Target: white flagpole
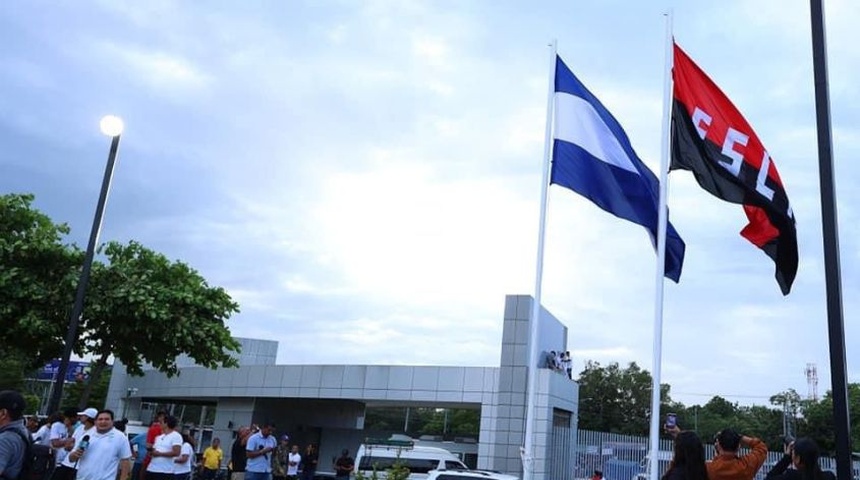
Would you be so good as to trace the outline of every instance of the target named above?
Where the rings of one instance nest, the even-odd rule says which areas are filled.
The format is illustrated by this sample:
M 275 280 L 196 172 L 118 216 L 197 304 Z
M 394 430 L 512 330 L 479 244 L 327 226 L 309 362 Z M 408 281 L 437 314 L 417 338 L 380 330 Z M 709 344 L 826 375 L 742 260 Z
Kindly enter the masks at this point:
M 659 201 L 655 309 L 652 369 L 652 392 L 649 446 L 649 480 L 659 480 L 659 441 L 661 393 L 660 389 L 661 377 L 663 304 L 667 225 L 668 223 L 667 198 L 671 127 L 672 81 L 673 49 L 672 26 L 673 14 L 670 9 L 666 14 L 666 43 L 665 50 L 663 124 L 661 156 Z
M 545 232 L 549 180 L 552 134 L 552 124 L 555 93 L 555 78 L 557 50 L 556 40 L 552 39 L 550 45 L 550 64 L 548 86 L 544 160 L 542 176 L 539 227 L 536 268 L 536 275 L 534 297 L 530 320 L 528 380 L 527 392 L 526 421 L 524 440 L 524 447 L 520 450 L 524 473 L 523 480 L 532 480 L 533 476 L 534 444 L 533 440 L 536 390 L 536 372 L 538 360 L 538 319 L 540 311 Z

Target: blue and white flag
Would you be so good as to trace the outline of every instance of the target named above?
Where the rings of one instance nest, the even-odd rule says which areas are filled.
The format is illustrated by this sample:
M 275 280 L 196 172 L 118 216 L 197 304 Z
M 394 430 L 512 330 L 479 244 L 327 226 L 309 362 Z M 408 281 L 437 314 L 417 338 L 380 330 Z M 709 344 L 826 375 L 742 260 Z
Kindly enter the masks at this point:
M 626 134 L 616 120 L 573 74 L 561 59 L 557 56 L 555 80 L 555 129 L 550 183 L 568 188 L 589 199 L 605 211 L 640 225 L 647 229 L 656 248 L 658 224 L 659 181 L 635 153 Z M 665 266 L 665 276 L 678 283 L 680 277 L 686 245 L 670 222 L 667 227 Z

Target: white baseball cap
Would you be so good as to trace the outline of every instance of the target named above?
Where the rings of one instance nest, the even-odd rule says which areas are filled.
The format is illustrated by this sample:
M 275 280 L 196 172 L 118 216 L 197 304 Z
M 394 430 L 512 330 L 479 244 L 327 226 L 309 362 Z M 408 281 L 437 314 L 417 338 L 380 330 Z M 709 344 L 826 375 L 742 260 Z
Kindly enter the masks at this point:
M 80 416 L 85 416 L 89 418 L 94 420 L 96 419 L 98 415 L 98 411 L 94 408 L 88 408 L 77 414 Z

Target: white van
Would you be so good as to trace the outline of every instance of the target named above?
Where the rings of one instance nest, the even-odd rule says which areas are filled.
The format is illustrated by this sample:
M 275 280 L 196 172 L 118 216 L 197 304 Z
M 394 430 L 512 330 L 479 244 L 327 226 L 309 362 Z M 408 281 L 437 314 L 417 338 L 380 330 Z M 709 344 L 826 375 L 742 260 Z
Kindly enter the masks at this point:
M 355 460 L 354 473 L 362 472 L 366 477 L 370 477 L 375 470 L 379 478 L 385 478 L 385 471 L 399 461 L 410 470 L 409 480 L 425 480 L 431 470 L 465 470 L 469 468 L 456 456 L 443 448 L 420 446 L 415 446 L 413 442 L 392 440 L 383 440 L 376 442 L 369 442 L 361 445 L 358 449 Z

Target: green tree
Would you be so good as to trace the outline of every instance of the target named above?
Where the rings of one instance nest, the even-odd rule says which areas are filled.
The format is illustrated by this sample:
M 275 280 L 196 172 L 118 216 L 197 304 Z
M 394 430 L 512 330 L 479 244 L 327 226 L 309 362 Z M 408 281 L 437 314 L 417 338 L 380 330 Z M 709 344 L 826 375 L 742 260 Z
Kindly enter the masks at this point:
M 833 416 L 833 400 L 831 390 L 827 392 L 819 401 L 803 401 L 801 409 L 802 420 L 798 424 L 798 435 L 811 437 L 815 440 L 823 451 L 832 454 L 835 450 L 835 439 L 834 435 L 835 427 Z M 860 383 L 848 383 L 849 418 L 857 419 L 860 414 Z M 860 426 L 855 420 L 851 426 L 852 451 L 857 451 L 860 446 Z
M 648 435 L 651 410 L 651 376 L 649 372 L 640 368 L 634 361 L 622 369 L 618 363 L 611 363 L 605 367 L 594 361 L 587 361 L 584 369 L 579 375 L 579 428 L 583 429 L 635 435 Z M 661 385 L 661 412 L 667 412 L 671 405 L 678 405 L 672 403 L 669 395 L 670 389 L 668 385 Z
M 209 368 L 236 367 L 238 362 L 231 352 L 239 352 L 239 343 L 231 337 L 226 321 L 232 313 L 238 312 L 238 306 L 223 288 L 210 286 L 198 272 L 182 262 L 172 261 L 132 240 L 126 245 L 115 242 L 109 243 L 102 249 L 107 262 L 94 264 L 81 331 L 81 338 L 75 353 L 94 357 L 90 380 L 99 379 L 111 355 L 121 361 L 131 375 L 142 375 L 144 362 L 171 377 L 179 373 L 176 357 L 187 354 L 198 365 Z M 79 403 L 82 407 L 88 401 L 89 389 L 84 389 Z
M 231 354 L 239 351 L 239 343 L 231 337 L 225 322 L 239 308 L 223 288 L 210 286 L 200 274 L 182 262 L 170 260 L 136 242 L 123 245 L 112 241 L 101 249 L 106 260 L 94 262 L 77 343 L 74 347 L 75 354 L 94 358 L 90 379 L 78 398 L 79 405 L 86 404 L 94 382 L 101 378 L 111 356 L 123 362 L 131 374 L 142 374 L 142 364 L 148 363 L 169 376 L 177 375 L 176 357 L 185 354 L 198 364 L 210 368 L 237 366 L 237 362 Z M 24 367 L 15 371 L 24 371 L 39 367 L 61 354 L 83 258 L 82 251 L 64 240 L 70 229 L 64 224 L 56 224 L 46 215 L 33 207 L 33 195 L 8 194 L 0 197 L 0 350 L 0 358 Z M 1 382 L 11 384 L 20 383 L 21 378 L 10 375 Z
M 75 246 L 62 242 L 69 229 L 66 224 L 56 224 L 46 215 L 32 207 L 33 195 L 7 194 L 0 197 L 0 333 L 0 357 L 21 362 L 28 369 L 35 368 L 60 355 L 74 293 L 77 271 L 75 267 L 81 264 L 82 254 Z

